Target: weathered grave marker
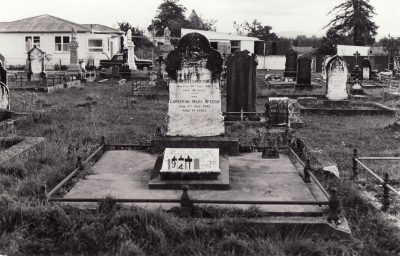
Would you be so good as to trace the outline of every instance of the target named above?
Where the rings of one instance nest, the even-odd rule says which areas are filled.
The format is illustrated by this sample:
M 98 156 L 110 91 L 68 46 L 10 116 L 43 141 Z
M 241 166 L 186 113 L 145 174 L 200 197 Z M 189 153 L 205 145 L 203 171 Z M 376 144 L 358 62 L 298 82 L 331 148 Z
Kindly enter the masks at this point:
M 308 88 L 312 88 L 311 81 L 311 62 L 312 62 L 310 58 L 306 56 L 302 56 L 298 58 L 297 63 L 297 78 L 296 87 L 297 89 Z
M 127 32 L 127 43 L 126 47 L 128 48 L 128 65 L 130 70 L 137 70 L 137 67 L 134 60 L 134 48 L 135 46 L 132 40 L 132 32 L 130 28 Z
M 327 86 L 327 91 L 326 98 L 330 100 L 344 100 L 348 98 L 347 87 L 346 83 L 347 81 L 347 64 L 345 60 L 341 56 L 336 55 L 329 60 L 326 68 L 327 78 L 326 84 Z
M 328 62 L 331 58 L 331 56 L 324 56 L 323 62 L 322 65 L 322 71 L 321 75 L 322 79 L 326 80 L 326 67 Z
M 27 74 L 28 81 L 38 81 L 42 79 L 45 82 L 46 77 L 44 61 L 45 61 L 45 52 L 44 52 L 35 45 L 34 46 L 27 54 L 28 54 L 29 67 L 29 71 Z
M 246 50 L 244 51 L 238 51 L 228 56 L 227 63 L 227 89 L 226 87 L 227 95 L 227 112 L 239 112 L 242 110 L 245 112 L 256 112 L 256 68 L 257 64 L 255 60 L 255 55 L 250 53 L 250 52 Z
M 0 83 L 1 87 L 0 104 L 0 109 L 5 110 L 10 110 L 9 97 L 9 90 L 7 86 L 7 71 L 4 67 L 2 62 L 0 59 Z
M 266 118 L 267 122 L 266 123 L 268 127 L 283 126 L 288 124 L 289 110 L 288 106 L 289 100 L 289 98 L 285 97 L 270 97 L 265 105 L 266 109 Z
M 211 48 L 207 38 L 200 34 L 196 33 L 191 33 L 184 36 L 179 42 L 178 48 L 169 54 L 166 61 L 168 74 L 171 79 L 169 86 L 170 96 L 168 108 L 167 136 L 214 136 L 224 134 L 224 124 L 221 109 L 221 95 L 219 87 L 219 77 L 222 70 L 222 58 L 219 52 Z
M 369 80 L 373 79 L 371 77 L 371 66 L 370 61 L 366 58 L 365 58 L 362 63 L 362 74 L 361 79 L 365 80 Z
M 286 77 L 290 77 L 295 78 L 297 73 L 297 52 L 292 49 L 291 49 L 286 52 L 286 56 L 285 69 L 283 76 Z
M 79 45 L 77 41 L 76 40 L 76 36 L 77 30 L 75 26 L 73 26 L 71 32 L 71 41 L 68 46 L 70 49 L 70 63 L 68 66 L 68 73 L 76 73 L 80 76 L 82 72 L 78 63 L 78 54 L 77 49 Z

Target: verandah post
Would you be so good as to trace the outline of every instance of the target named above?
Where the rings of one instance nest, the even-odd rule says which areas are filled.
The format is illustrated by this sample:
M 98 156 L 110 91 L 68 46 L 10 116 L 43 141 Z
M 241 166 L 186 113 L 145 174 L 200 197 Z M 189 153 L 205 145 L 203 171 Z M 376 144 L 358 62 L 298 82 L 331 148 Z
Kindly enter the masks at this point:
M 357 178 L 358 173 L 357 166 L 357 160 L 356 162 L 357 156 L 357 149 L 354 149 L 354 152 L 352 160 L 353 162 L 352 171 L 353 171 L 351 179 L 354 180 L 358 179 Z

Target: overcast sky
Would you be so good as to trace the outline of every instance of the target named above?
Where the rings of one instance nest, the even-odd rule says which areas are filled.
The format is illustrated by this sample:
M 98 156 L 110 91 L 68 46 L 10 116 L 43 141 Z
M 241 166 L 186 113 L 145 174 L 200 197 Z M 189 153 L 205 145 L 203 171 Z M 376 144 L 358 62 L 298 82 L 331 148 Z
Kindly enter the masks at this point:
M 234 32 L 233 22 L 242 23 L 246 21 L 250 22 L 256 19 L 264 25 L 272 26 L 272 30 L 282 37 L 284 31 L 297 31 L 310 36 L 314 34 L 320 36 L 325 35 L 326 29 L 321 30 L 335 16 L 326 14 L 345 0 L 196 0 L 181 0 L 177 2 L 187 8 L 187 16 L 193 9 L 206 20 L 217 20 L 216 26 L 218 32 Z M 2 0 L 0 7 L 1 11 L 0 22 L 8 22 L 44 14 L 48 14 L 54 16 L 77 23 L 86 24 L 100 24 L 112 27 L 118 22 L 125 21 L 136 27 L 145 28 L 149 25 L 156 14 L 157 7 L 161 4 L 163 0 L 116 0 L 112 1 L 98 0 L 10 0 Z M 400 9 L 400 0 L 370 0 L 370 4 L 375 7 L 376 13 L 373 20 L 379 26 L 378 33 L 378 39 L 389 34 L 393 36 L 400 36 L 400 19 L 398 13 Z

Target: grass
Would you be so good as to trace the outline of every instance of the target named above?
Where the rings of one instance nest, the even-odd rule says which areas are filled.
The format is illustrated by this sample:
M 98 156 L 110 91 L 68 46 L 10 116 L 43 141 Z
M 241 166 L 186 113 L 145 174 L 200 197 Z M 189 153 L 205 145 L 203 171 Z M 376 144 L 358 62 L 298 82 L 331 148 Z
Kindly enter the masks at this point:
M 336 186 L 341 194 L 342 212 L 348 220 L 353 233 L 352 239 L 343 241 L 315 233 L 311 230 L 304 232 L 277 227 L 260 228 L 247 226 L 237 223 L 227 222 L 227 218 L 256 218 L 264 215 L 255 207 L 245 211 L 207 207 L 193 209 L 189 218 L 182 218 L 182 208 L 176 208 L 168 212 L 160 211 L 147 211 L 140 208 L 121 205 L 115 202 L 112 197 L 105 197 L 96 210 L 81 210 L 71 206 L 54 203 L 42 204 L 38 197 L 38 188 L 45 180 L 49 190 L 75 169 L 76 157 L 81 155 L 84 160 L 99 146 L 101 136 L 106 136 L 106 143 L 147 143 L 153 137 L 157 124 L 163 125 L 167 110 L 167 99 L 150 100 L 131 96 L 130 84 L 121 85 L 92 83 L 82 89 L 72 88 L 50 94 L 30 94 L 20 91 L 11 91 L 11 109 L 34 114 L 16 127 L 16 136 L 42 136 L 46 138 L 46 149 L 44 154 L 23 162 L 0 167 L 0 254 L 13 255 L 396 255 L 400 254 L 400 241 L 399 232 L 359 195 L 355 184 L 348 181 L 351 173 L 351 158 L 354 148 L 358 148 L 360 156 L 400 156 L 396 134 L 388 127 L 395 120 L 387 117 L 336 117 L 313 116 L 301 117 L 306 126 L 297 131 L 297 135 L 309 138 L 338 163 L 342 179 L 322 179 L 325 187 Z M 397 163 L 389 162 L 367 162 L 369 166 L 381 175 L 388 170 L 393 180 L 398 180 Z M 259 128 L 236 127 L 248 139 L 259 134 Z M 77 181 L 90 173 L 90 165 L 81 174 L 72 180 L 59 195 L 63 195 Z M 371 186 L 376 185 L 371 179 Z

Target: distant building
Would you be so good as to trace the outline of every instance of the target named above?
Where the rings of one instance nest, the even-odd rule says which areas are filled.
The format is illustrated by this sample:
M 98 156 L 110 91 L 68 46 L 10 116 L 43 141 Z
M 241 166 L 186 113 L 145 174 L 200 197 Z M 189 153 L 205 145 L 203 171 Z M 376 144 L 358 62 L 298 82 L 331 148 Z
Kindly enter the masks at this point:
M 47 54 L 51 54 L 51 60 L 46 65 L 46 69 L 50 70 L 53 69 L 55 64 L 69 65 L 70 57 L 68 45 L 71 41 L 71 30 L 74 25 L 77 31 L 78 53 L 78 59 L 84 59 L 86 62 L 90 59 L 94 60 L 94 65 L 98 67 L 100 59 L 107 59 L 106 53 L 110 57 L 117 52 L 121 50 L 121 36 L 126 33 L 122 31 L 98 24 L 79 24 L 49 15 L 41 15 L 11 22 L 0 22 L 0 53 L 5 57 L 6 67 L 13 65 L 25 65 L 27 56 L 27 41 L 31 38 L 32 46 L 35 45 Z
M 210 41 L 211 47 L 223 53 L 228 54 L 232 53 L 238 50 L 240 51 L 247 50 L 251 53 L 262 54 L 258 53 L 256 43 L 258 42 L 264 44 L 263 41 L 255 37 L 251 37 L 232 35 L 225 33 L 210 31 L 199 30 L 191 29 L 187 29 L 181 28 L 181 37 L 189 33 L 193 33 L 194 32 L 199 33 L 203 35 Z

